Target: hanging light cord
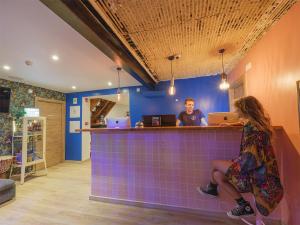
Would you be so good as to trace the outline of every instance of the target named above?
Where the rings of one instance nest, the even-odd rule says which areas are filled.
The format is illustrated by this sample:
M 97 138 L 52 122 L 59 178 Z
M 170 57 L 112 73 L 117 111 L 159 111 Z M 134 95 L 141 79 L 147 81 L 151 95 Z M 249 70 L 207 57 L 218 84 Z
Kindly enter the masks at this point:
M 172 80 L 174 76 L 173 75 L 173 68 L 172 63 L 173 65 L 173 60 L 171 60 L 171 78 Z
M 225 74 L 224 69 L 223 56 L 224 52 L 220 53 L 222 54 L 222 64 L 223 74 L 224 72 Z
M 120 93 L 120 70 L 118 70 L 118 93 Z
M 222 72 L 221 77 L 223 81 L 227 81 L 227 76 L 224 69 L 224 55 L 225 49 L 220 49 L 219 52 L 221 54 L 222 60 Z

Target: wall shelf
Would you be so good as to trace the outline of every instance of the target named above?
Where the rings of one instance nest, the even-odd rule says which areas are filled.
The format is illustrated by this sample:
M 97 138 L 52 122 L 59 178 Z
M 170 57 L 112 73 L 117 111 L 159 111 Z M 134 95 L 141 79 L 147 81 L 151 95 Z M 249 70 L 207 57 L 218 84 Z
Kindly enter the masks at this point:
M 26 172 L 26 167 L 34 166 L 38 164 L 44 164 L 45 175 L 47 172 L 46 159 L 45 155 L 46 151 L 46 117 L 23 117 L 23 123 L 22 132 L 14 132 L 12 140 L 12 154 L 14 158 L 15 156 L 18 163 L 13 163 L 11 167 L 10 176 L 20 175 L 20 183 L 23 184 L 26 176 L 35 173 L 32 171 Z M 20 174 L 12 174 L 14 168 L 20 168 Z

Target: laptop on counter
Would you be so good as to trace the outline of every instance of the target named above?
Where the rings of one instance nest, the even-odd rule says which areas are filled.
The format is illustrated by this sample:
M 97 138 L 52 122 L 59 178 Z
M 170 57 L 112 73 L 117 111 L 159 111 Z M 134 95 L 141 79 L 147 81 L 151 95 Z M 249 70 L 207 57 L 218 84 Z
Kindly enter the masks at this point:
M 211 126 L 217 126 L 223 123 L 234 123 L 239 122 L 239 118 L 237 113 L 231 112 L 215 112 L 213 113 L 208 113 L 208 125 Z
M 118 118 L 106 118 L 107 128 L 128 128 L 132 127 L 130 125 L 130 117 L 120 117 Z

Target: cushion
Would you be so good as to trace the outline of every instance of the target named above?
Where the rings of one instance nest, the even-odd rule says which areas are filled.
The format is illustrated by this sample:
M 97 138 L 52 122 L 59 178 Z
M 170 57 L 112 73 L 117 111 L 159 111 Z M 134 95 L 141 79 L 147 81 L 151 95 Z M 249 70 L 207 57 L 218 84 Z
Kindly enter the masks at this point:
M 10 179 L 0 179 L 0 192 L 3 191 L 10 189 L 15 187 L 15 181 Z
M 16 194 L 15 182 L 13 180 L 7 179 L 0 179 L 0 204 L 4 203 L 14 198 Z

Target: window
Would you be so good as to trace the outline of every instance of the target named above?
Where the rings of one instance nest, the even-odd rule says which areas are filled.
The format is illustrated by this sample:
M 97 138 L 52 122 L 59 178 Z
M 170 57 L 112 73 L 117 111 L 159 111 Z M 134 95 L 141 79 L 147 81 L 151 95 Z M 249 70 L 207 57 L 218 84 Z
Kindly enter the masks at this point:
M 238 99 L 245 96 L 246 93 L 245 88 L 245 75 L 243 75 L 240 79 L 236 81 L 232 84 L 231 83 L 231 88 L 229 90 L 229 97 L 230 107 L 230 111 L 234 111 L 234 102 Z

